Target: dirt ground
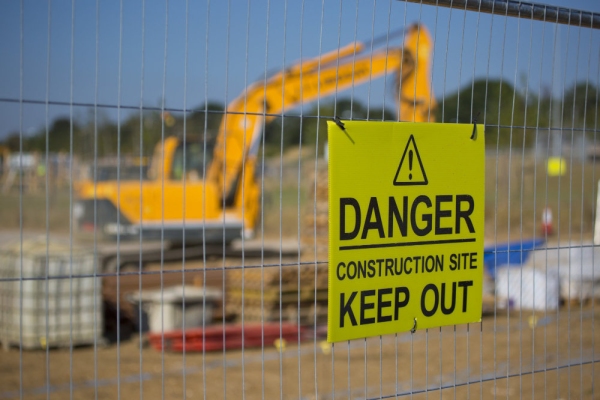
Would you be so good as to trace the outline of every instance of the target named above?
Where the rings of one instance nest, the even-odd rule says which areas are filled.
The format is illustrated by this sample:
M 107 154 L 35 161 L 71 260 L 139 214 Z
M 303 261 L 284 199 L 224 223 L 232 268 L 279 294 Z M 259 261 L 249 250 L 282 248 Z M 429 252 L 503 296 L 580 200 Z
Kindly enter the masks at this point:
M 436 398 L 467 398 L 600 399 L 600 368 L 597 364 L 600 359 L 600 304 L 565 304 L 556 312 L 541 313 L 516 312 L 485 315 L 481 323 L 359 340 L 328 346 L 323 336 L 310 335 L 299 344 L 289 344 L 281 351 L 268 342 L 263 348 L 199 353 L 161 352 L 147 345 L 147 341 L 138 334 L 115 343 L 57 349 L 21 351 L 15 347 L 0 353 L 0 399 L 132 399 L 136 398 L 151 399 L 351 399 L 408 397 L 416 399 Z M 506 157 L 497 162 L 487 162 L 486 243 L 494 243 L 529 238 L 538 233 L 540 209 L 549 204 L 554 211 L 558 237 L 565 241 L 554 245 L 569 246 L 569 242 L 591 237 L 596 183 L 589 181 L 591 176 L 600 176 L 600 172 L 569 175 L 558 184 L 557 178 L 535 177 L 532 165 L 508 164 Z M 265 231 L 275 238 L 284 237 L 296 242 L 305 221 L 298 221 L 299 210 L 296 172 L 291 170 L 288 187 L 265 198 L 265 204 L 279 212 L 265 213 Z M 14 205 L 2 207 L 0 217 L 5 229 L 20 229 L 45 231 L 46 224 L 36 225 L 36 221 L 45 221 L 45 202 L 33 197 L 23 200 L 23 223 L 19 218 L 20 197 L 13 195 Z M 69 199 L 58 196 L 50 205 L 52 219 L 48 222 L 51 230 L 68 231 Z M 307 251 L 305 262 L 316 259 L 326 266 L 327 237 L 312 237 L 313 229 L 308 230 L 315 249 Z M 245 259 L 245 265 L 276 265 L 281 262 L 294 263 L 297 257 L 283 259 Z M 186 262 L 185 267 L 197 272 L 203 267 L 197 262 Z M 227 266 L 240 265 L 241 259 L 226 259 Z M 223 266 L 223 259 L 215 259 L 206 266 Z M 181 261 L 160 268 L 182 269 Z M 14 233 L 0 236 L 0 240 L 20 238 Z M 301 192 L 302 198 L 312 199 L 310 193 Z M 582 188 L 586 189 L 569 191 L 569 187 Z M 158 268 L 149 264 L 149 270 Z
M 269 399 L 273 398 L 294 399 L 430 398 L 453 399 L 473 398 L 600 399 L 600 389 L 593 383 L 599 381 L 600 303 L 565 304 L 556 312 L 541 313 L 497 311 L 484 316 L 481 323 L 434 329 L 335 344 L 331 348 L 322 335 L 309 331 L 300 344 L 288 343 L 282 350 L 267 342 L 263 348 L 209 352 L 174 352 L 157 350 L 150 346 L 145 336 L 135 332 L 130 338 L 107 344 L 43 350 L 20 350 L 15 347 L 0 353 L 0 399 L 114 399 L 118 398 L 173 399 Z M 245 259 L 245 265 L 292 265 L 298 257 L 288 256 L 283 258 Z M 147 265 L 148 270 L 181 270 L 182 262 Z M 184 263 L 186 273 L 201 270 L 204 261 L 198 260 Z M 324 254 L 308 250 L 302 261 L 326 259 Z M 206 267 L 223 266 L 223 258 L 208 259 Z M 240 259 L 226 258 L 226 266 L 239 265 Z
M 600 304 L 565 305 L 556 313 L 536 314 L 516 312 L 485 316 L 481 323 L 360 340 L 328 346 L 322 338 L 312 334 L 300 344 L 289 344 L 280 351 L 266 342 L 264 348 L 202 353 L 178 353 L 157 351 L 137 334 L 130 340 L 107 345 L 21 352 L 17 347 L 0 354 L 0 399 L 45 399 L 49 398 L 96 399 L 134 398 L 157 399 L 238 398 L 331 399 L 392 397 L 396 394 L 418 399 L 433 398 L 600 398 L 600 388 L 593 383 L 600 381 L 600 368 L 593 362 L 598 360 L 598 343 L 600 328 Z

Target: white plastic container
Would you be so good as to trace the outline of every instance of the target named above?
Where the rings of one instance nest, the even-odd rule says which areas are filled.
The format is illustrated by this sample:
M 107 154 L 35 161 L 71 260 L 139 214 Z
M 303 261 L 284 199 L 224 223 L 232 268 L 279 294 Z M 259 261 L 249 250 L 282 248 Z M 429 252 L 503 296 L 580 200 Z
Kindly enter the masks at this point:
M 530 261 L 530 264 L 541 271 L 548 271 L 558 275 L 560 280 L 560 292 L 561 298 L 567 301 L 578 301 L 582 302 L 589 299 L 600 297 L 600 247 L 594 246 L 590 242 L 578 244 L 572 243 L 570 247 L 564 247 L 559 249 L 541 250 L 536 251 Z
M 95 265 L 93 253 L 65 243 L 52 243 L 48 245 L 45 240 L 26 240 L 22 244 L 18 242 L 0 248 L 0 340 L 5 348 L 15 344 L 26 349 L 88 344 L 101 340 L 103 326 L 102 313 L 101 278 L 93 276 Z
M 508 308 L 513 309 L 524 309 L 540 311 L 549 310 L 556 310 L 559 305 L 559 282 L 557 274 L 550 272 L 547 274 L 533 268 L 526 268 L 504 267 L 497 269 L 495 285 L 497 304 L 498 309 Z
M 183 285 L 149 291 L 135 292 L 129 296 L 129 301 L 142 308 L 142 321 L 138 322 L 144 332 L 147 328 L 150 333 L 158 333 L 182 329 L 185 321 L 185 328 L 195 328 L 212 323 L 215 302 L 222 297 L 221 291 L 211 288 L 205 289 L 193 286 Z

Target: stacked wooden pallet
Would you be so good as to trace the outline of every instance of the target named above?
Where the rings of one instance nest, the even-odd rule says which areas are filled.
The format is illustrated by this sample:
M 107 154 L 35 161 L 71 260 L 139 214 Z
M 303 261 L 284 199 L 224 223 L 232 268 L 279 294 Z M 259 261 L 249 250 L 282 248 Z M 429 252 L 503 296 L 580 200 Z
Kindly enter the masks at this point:
M 329 206 L 328 201 L 328 193 L 329 189 L 328 182 L 328 174 L 327 165 L 321 165 L 315 175 L 316 182 L 311 184 L 305 213 L 304 224 L 302 232 L 302 241 L 305 246 L 311 247 L 316 246 L 316 252 L 321 260 L 327 254 L 328 246 Z
M 235 269 L 228 271 L 227 275 L 226 308 L 228 314 L 235 312 L 240 320 L 249 321 L 279 321 L 298 322 L 306 324 L 322 323 L 326 321 L 327 301 L 327 265 L 295 265 L 293 266 Z

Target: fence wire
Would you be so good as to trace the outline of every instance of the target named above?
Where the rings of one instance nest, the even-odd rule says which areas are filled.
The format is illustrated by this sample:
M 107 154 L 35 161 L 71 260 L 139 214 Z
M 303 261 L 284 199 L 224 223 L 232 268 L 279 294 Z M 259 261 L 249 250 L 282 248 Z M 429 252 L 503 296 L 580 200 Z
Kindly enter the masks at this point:
M 600 217 L 600 146 L 597 142 L 600 74 L 600 6 L 574 0 L 560 5 L 498 0 L 466 0 L 273 2 L 269 0 L 227 1 L 22 2 L 0 4 L 0 75 L 0 309 L 0 399 L 229 398 L 343 399 L 348 398 L 597 398 L 600 374 L 595 346 L 600 314 Z M 486 140 L 484 285 L 482 322 L 327 344 L 328 203 L 328 153 L 326 123 L 335 117 L 356 121 L 406 121 L 405 104 L 423 105 L 422 87 L 401 88 L 412 59 L 429 63 L 427 120 L 443 123 L 484 123 Z M 403 45 L 413 27 L 432 36 L 431 54 L 410 54 Z M 399 68 L 387 69 L 399 57 Z

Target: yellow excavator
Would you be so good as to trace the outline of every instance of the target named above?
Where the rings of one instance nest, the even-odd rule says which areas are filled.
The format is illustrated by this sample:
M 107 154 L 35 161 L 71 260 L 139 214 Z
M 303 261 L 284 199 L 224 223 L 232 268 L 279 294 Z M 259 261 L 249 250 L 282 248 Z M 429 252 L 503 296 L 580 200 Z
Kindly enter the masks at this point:
M 363 43 L 354 43 L 311 60 L 304 60 L 272 76 L 265 81 L 256 82 L 247 88 L 244 93 L 230 103 L 222 120 L 214 146 L 208 144 L 206 153 L 203 140 L 183 140 L 178 137 L 168 137 L 156 147 L 148 173 L 148 179 L 97 182 L 78 185 L 79 199 L 73 212 L 79 225 L 102 229 L 106 236 L 125 238 L 161 239 L 179 242 L 185 237 L 185 242 L 228 243 L 242 235 L 251 236 L 260 212 L 260 188 L 255 173 L 260 139 L 265 125 L 287 110 L 388 74 L 395 74 L 398 91 L 398 116 L 401 121 L 423 122 L 432 120 L 434 103 L 430 82 L 433 45 L 430 35 L 424 26 L 414 25 L 405 30 L 403 47 L 384 47 L 370 52 Z

